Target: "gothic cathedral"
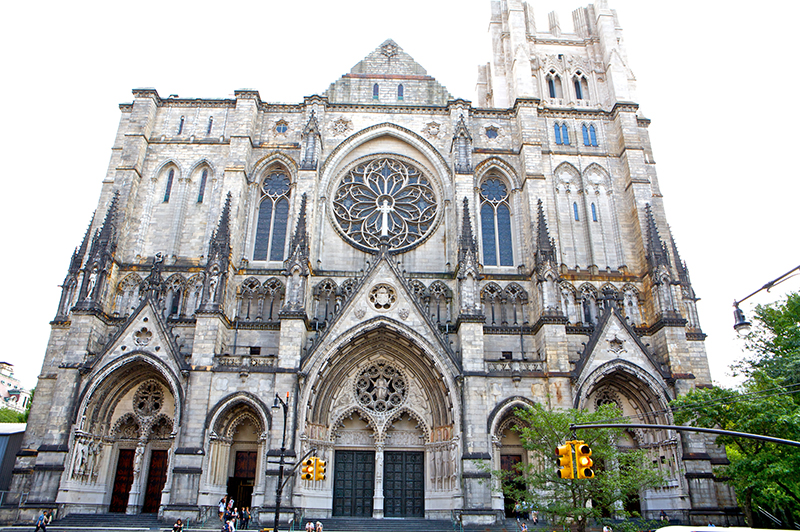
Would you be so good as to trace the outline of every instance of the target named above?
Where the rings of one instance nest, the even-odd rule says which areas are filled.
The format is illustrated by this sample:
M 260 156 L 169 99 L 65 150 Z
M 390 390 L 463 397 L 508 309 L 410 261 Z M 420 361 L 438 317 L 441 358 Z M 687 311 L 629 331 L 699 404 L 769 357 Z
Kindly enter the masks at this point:
M 14 470 L 11 498 L 26 494 L 19 519 L 43 507 L 57 507 L 60 513 L 157 513 L 163 518 L 216 519 L 217 503 L 226 492 L 265 523 L 274 516 L 278 457 L 284 439 L 289 463 L 313 450 L 328 463 L 327 479 L 308 482 L 292 479 L 283 492 L 283 521 L 299 510 L 306 516 L 418 517 L 447 520 L 455 510 L 466 524 L 487 524 L 503 516 L 506 503 L 479 464 L 497 469 L 530 460 L 514 430 L 516 409 L 539 402 L 551 408 L 591 409 L 611 401 L 640 423 L 670 424 L 669 400 L 711 382 L 693 287 L 667 223 L 648 136 L 648 120 L 636 114 L 635 86 L 615 12 L 602 0 L 573 12 L 575 33 L 562 32 L 556 14 L 550 14 L 548 30 L 536 29 L 531 6 L 519 0 L 491 1 L 492 62 L 479 67 L 477 103 L 454 97 L 392 39 L 384 42 L 326 90 L 297 104 L 270 104 L 254 90 L 240 90 L 230 99 L 163 98 L 153 89 L 134 89 L 132 103 L 120 105 L 120 124 L 94 219 L 69 262 L 23 446 Z M 704 436 L 632 429 L 619 445 L 646 450 L 669 479 L 664 487 L 640 493 L 641 513 L 655 518 L 661 510 L 686 522 L 724 524 L 737 507 L 732 492 L 713 475 L 712 465 L 726 462 L 725 454 Z M 277 395 L 288 408 L 272 408 Z

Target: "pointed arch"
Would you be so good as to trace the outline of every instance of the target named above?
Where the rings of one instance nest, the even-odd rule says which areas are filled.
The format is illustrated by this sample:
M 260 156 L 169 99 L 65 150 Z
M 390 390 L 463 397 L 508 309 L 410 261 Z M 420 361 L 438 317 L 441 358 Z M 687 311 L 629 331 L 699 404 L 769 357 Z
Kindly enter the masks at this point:
M 509 416 L 513 416 L 513 411 L 519 408 L 524 409 L 532 407 L 536 403 L 528 398 L 521 396 L 513 396 L 505 399 L 496 405 L 489 414 L 487 418 L 487 433 L 491 435 L 497 435 L 501 425 Z
M 222 438 L 229 431 L 235 429 L 235 424 L 242 414 L 242 410 L 249 410 L 256 414 L 253 418 L 261 430 L 262 434 L 268 432 L 272 425 L 272 419 L 269 407 L 255 394 L 245 391 L 239 391 L 230 394 L 219 400 L 209 411 L 206 417 L 204 428 L 207 434 L 207 438 L 214 434 Z
M 275 160 L 272 164 L 263 167 L 256 178 L 259 185 L 256 199 L 257 205 L 257 214 L 254 230 L 252 259 L 256 261 L 281 261 L 285 258 L 286 246 L 288 241 L 290 201 L 295 183 L 288 168 L 282 162 Z

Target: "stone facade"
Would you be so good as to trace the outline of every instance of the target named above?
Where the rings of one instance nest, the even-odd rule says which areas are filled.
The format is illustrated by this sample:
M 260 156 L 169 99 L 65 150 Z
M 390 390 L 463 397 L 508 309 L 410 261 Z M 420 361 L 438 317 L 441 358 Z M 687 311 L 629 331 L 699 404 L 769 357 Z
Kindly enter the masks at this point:
M 322 94 L 292 105 L 266 103 L 255 90 L 237 90 L 233 99 L 164 99 L 153 89 L 134 89 L 132 103 L 120 105 L 121 119 L 95 217 L 69 264 L 10 497 L 26 495 L 19 519 L 50 505 L 62 512 L 158 512 L 166 518 L 214 519 L 218 500 L 227 492 L 268 522 L 274 513 L 278 453 L 284 433 L 291 463 L 312 449 L 329 463 L 326 481 L 287 483 L 282 508 L 312 517 L 338 515 L 448 517 L 457 509 L 466 523 L 490 523 L 503 513 L 504 502 L 477 465 L 529 460 L 513 430 L 515 409 L 539 401 L 553 408 L 589 408 L 611 400 L 639 422 L 670 423 L 668 400 L 711 381 L 691 283 L 667 224 L 647 132 L 649 121 L 637 115 L 634 86 L 616 16 L 604 1 L 574 11 L 576 34 L 563 34 L 553 13 L 548 32 L 536 31 L 530 5 L 511 0 L 492 3 L 493 62 L 479 68 L 478 103 L 456 99 L 393 41 L 386 41 Z M 668 486 L 641 494 L 641 509 L 650 517 L 662 510 L 686 521 L 726 524 L 736 511 L 733 493 L 713 476 L 712 467 L 726 457 L 705 438 L 662 431 L 632 431 L 622 445 L 647 449 L 669 478 Z M 276 394 L 288 400 L 287 419 L 271 406 Z

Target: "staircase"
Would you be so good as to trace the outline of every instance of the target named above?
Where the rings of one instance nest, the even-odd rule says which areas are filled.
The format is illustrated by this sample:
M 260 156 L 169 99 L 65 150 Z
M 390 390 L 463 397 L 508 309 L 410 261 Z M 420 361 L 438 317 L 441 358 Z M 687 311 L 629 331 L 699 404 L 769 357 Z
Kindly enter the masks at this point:
M 324 532 L 406 532 L 410 531 L 423 532 L 453 532 L 451 521 L 447 520 L 432 520 L 417 518 L 390 518 L 382 519 L 360 518 L 333 518 L 329 519 L 314 519 L 313 522 L 320 521 L 323 525 Z M 300 532 L 304 531 L 305 521 L 299 525 Z
M 157 529 L 168 526 L 158 520 L 157 514 L 148 514 L 128 515 L 120 513 L 105 513 L 101 514 L 71 514 L 63 518 L 52 521 L 48 528 L 53 530 L 72 529 L 88 530 L 99 529 L 104 530 L 113 529 L 122 531 L 126 530 L 131 531 L 137 531 Z

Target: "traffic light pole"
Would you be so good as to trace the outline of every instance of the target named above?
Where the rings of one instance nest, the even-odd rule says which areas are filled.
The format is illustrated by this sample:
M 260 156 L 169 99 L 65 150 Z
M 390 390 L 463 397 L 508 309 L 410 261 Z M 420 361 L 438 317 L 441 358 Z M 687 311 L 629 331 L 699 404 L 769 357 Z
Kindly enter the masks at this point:
M 606 424 L 571 424 L 570 428 L 573 432 L 579 429 L 602 428 L 625 428 L 648 429 L 665 429 L 669 430 L 707 433 L 737 437 L 741 437 L 797 447 L 800 447 L 800 442 L 796 441 L 754 434 L 718 429 L 714 429 L 699 427 L 693 427 L 669 425 L 641 424 L 608 423 Z

